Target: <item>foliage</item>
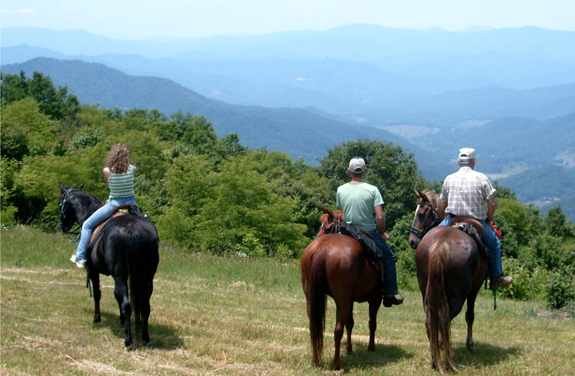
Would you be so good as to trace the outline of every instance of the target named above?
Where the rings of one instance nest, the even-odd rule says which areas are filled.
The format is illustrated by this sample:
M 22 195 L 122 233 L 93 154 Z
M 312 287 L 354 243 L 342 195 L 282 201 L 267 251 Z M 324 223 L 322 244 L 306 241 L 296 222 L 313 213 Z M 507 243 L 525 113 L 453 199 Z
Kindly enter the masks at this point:
M 5 74 L 1 73 L 2 85 L 1 95 L 2 99 L 2 106 L 19 101 L 25 98 L 32 98 L 38 105 L 41 113 L 55 120 L 61 120 L 67 117 L 73 117 L 79 110 L 80 106 L 77 97 L 73 95 L 68 95 L 67 87 L 61 87 L 55 88 L 51 79 L 38 72 L 34 72 L 32 79 L 27 79 L 24 72 L 22 70 L 19 75 Z
M 517 259 L 513 258 L 503 258 L 503 268 L 507 275 L 511 275 L 514 279 L 512 284 L 508 287 L 500 290 L 503 296 L 519 300 L 529 300 L 537 298 L 544 292 L 549 272 L 545 269 L 540 267 L 536 267 L 532 270 L 529 269 Z
M 547 302 L 550 308 L 557 309 L 565 308 L 568 304 L 575 302 L 575 268 L 572 266 L 563 265 L 557 270 L 551 273 L 546 290 L 547 294 Z

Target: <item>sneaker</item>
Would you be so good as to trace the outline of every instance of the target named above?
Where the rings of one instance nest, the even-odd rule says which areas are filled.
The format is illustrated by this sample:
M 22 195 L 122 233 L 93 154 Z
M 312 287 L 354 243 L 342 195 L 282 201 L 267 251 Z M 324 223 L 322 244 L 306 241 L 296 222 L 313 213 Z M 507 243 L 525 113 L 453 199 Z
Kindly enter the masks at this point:
M 86 259 L 81 259 L 83 260 L 78 260 L 75 262 L 77 267 L 80 268 L 85 268 L 86 264 Z
M 76 263 L 76 255 L 75 253 L 71 256 L 70 260 L 71 262 Z
M 513 280 L 513 278 L 509 276 L 505 277 L 501 275 L 502 276 L 497 277 L 497 288 L 502 288 L 509 287 Z M 492 290 L 495 290 L 495 285 L 494 287 L 495 279 L 493 276 L 490 281 L 490 286 L 488 287 Z
M 390 307 L 393 305 L 399 305 L 403 303 L 404 299 L 403 297 L 388 296 L 384 296 L 383 301 L 383 305 L 386 307 Z

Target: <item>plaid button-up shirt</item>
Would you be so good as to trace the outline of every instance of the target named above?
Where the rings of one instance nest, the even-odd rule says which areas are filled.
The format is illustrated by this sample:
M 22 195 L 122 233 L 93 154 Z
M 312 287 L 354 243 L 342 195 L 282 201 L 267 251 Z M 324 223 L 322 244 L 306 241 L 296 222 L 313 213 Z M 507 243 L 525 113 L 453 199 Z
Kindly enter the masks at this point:
M 496 191 L 492 186 L 487 176 L 482 173 L 475 171 L 467 166 L 462 166 L 459 171 L 448 176 L 445 180 L 442 188 L 441 199 L 449 204 L 448 205 L 445 212 L 457 216 L 466 216 L 481 220 L 486 220 L 488 215 L 486 205 L 486 201 L 492 197 Z

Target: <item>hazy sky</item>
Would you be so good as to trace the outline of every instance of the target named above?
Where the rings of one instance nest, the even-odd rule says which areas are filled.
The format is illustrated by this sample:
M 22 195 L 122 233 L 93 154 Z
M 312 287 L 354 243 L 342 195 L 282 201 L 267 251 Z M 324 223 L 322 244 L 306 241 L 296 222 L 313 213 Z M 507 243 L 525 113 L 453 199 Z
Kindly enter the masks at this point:
M 169 1 L 11 1 L 1 0 L 1 27 L 20 26 L 43 27 L 61 30 L 70 29 L 83 29 L 97 34 L 119 38 L 143 38 L 151 36 L 177 36 L 194 37 L 235 33 L 263 34 L 278 31 L 310 29 L 323 30 L 352 23 L 366 23 L 392 27 L 426 29 L 438 26 L 451 31 L 459 30 L 475 25 L 499 28 L 510 27 L 535 26 L 550 29 L 575 31 L 575 1 L 390 1 L 372 0 L 324 1 L 270 0 L 248 1 L 239 0 L 223 1 L 195 1 L 191 0 Z

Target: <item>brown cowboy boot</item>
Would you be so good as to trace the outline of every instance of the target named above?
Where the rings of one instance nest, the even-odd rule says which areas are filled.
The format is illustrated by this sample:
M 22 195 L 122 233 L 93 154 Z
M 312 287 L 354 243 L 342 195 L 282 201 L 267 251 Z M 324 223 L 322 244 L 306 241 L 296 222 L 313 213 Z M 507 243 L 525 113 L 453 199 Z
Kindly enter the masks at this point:
M 390 307 L 393 305 L 399 305 L 403 303 L 404 299 L 403 297 L 389 296 L 384 296 L 383 301 L 384 308 L 385 307 Z
M 513 280 L 513 278 L 509 276 L 505 277 L 502 275 L 498 277 L 497 278 L 493 277 L 490 278 L 490 283 L 489 287 L 491 290 L 495 290 L 495 287 L 500 288 L 509 287 Z

